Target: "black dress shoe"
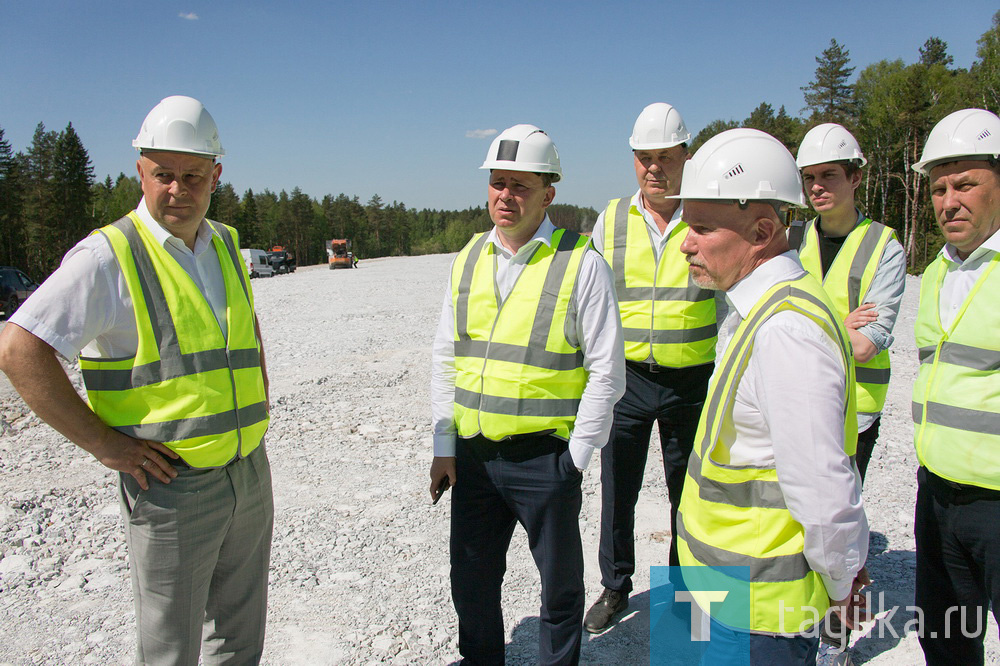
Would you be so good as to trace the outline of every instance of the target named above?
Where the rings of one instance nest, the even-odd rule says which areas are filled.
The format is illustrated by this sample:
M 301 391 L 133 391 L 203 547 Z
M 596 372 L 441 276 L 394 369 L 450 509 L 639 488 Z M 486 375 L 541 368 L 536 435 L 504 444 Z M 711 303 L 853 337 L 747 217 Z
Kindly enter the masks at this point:
M 628 594 L 605 588 L 595 603 L 588 611 L 584 620 L 584 628 L 590 633 L 599 633 L 608 628 L 613 622 L 615 616 L 628 608 Z

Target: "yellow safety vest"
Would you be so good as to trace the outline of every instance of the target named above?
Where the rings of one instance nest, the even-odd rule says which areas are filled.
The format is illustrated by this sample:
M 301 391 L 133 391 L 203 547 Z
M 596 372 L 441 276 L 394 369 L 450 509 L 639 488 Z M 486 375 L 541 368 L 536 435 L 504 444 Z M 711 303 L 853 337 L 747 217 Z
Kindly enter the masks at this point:
M 79 357 L 90 408 L 109 426 L 132 437 L 165 443 L 193 468 L 220 467 L 239 457 L 246 456 L 260 444 L 269 424 L 260 358 L 260 344 L 254 328 L 253 300 L 234 229 L 209 220 L 216 233 L 211 240 L 219 259 L 226 290 L 228 339 L 224 337 L 210 305 L 192 279 L 167 252 L 134 212 L 99 231 L 109 240 L 129 292 L 135 312 L 139 346 L 134 357 L 112 359 Z
M 566 319 L 584 253 L 588 251 L 588 238 L 558 228 L 552 235 L 551 246 L 539 241 L 509 295 L 501 302 L 495 286 L 496 248 L 485 233 L 476 235 L 459 254 L 452 267 L 451 283 L 455 323 L 455 419 L 458 435 L 467 438 L 480 434 L 496 442 L 515 435 L 545 433 L 569 440 L 587 378 L 581 349 L 571 344 L 565 336 Z
M 626 360 L 672 367 L 688 367 L 714 361 L 717 331 L 714 292 L 698 287 L 690 278 L 687 263 L 679 249 L 687 233 L 687 226 L 682 220 L 673 228 L 658 261 L 643 217 L 630 203 L 630 198 L 611 199 L 604 214 L 604 255 L 614 274 L 616 291 L 622 320 Z
M 940 288 L 947 272 L 946 260 L 940 256 L 926 269 L 921 282 L 920 300 L 915 330 L 920 363 L 918 376 L 913 388 L 912 410 L 915 427 L 914 440 L 919 461 L 933 473 L 954 482 L 1000 490 L 1000 304 L 1000 254 L 994 254 L 988 266 L 967 295 L 949 329 L 944 331 L 939 314 Z
M 782 282 L 769 289 L 735 331 L 711 381 L 688 466 L 677 522 L 678 554 L 682 567 L 710 567 L 691 574 L 692 593 L 703 609 L 724 624 L 743 631 L 792 634 L 806 632 L 825 612 L 830 601 L 820 575 L 811 569 L 804 555 L 804 530 L 787 509 L 775 467 L 730 466 L 729 452 L 735 438 L 732 413 L 738 386 L 748 364 L 757 330 L 770 317 L 779 311 L 795 311 L 815 321 L 841 350 L 847 373 L 844 419 L 845 452 L 853 456 L 857 440 L 853 367 L 849 340 L 844 326 L 818 281 L 809 274 L 798 279 Z M 708 603 L 693 585 L 716 577 L 721 587 L 705 588 L 734 590 L 734 598 L 750 602 L 731 605 Z M 729 567 L 745 567 L 736 578 Z
M 819 246 L 819 235 L 815 219 L 806 223 L 802 243 L 798 248 L 801 261 L 806 270 L 821 281 L 842 321 L 863 303 L 888 243 L 896 237 L 894 229 L 865 217 L 849 234 L 826 275 L 823 275 Z M 890 376 L 890 359 L 888 350 L 883 350 L 866 363 L 856 363 L 857 395 L 857 412 L 867 414 L 877 414 L 881 412 L 885 402 Z

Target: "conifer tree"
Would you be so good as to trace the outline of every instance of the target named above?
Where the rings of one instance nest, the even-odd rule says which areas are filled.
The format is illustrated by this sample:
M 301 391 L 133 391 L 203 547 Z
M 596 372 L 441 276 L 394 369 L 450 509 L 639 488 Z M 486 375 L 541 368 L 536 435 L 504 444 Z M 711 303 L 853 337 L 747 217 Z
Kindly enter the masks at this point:
M 13 152 L 11 145 L 5 138 L 3 129 L 0 127 L 0 264 L 16 266 L 27 270 L 23 255 L 25 241 L 24 236 L 22 212 L 23 192 L 23 182 L 18 162 Z
M 929 37 L 919 50 L 920 56 L 920 63 L 927 66 L 938 65 L 949 67 L 953 64 L 953 57 L 947 53 L 947 43 L 937 37 Z
M 254 193 L 252 189 L 247 189 L 242 199 L 236 225 L 242 247 L 247 248 L 261 248 L 264 244 L 261 238 L 259 217 Z
M 815 71 L 815 79 L 808 85 L 801 88 L 806 104 L 804 109 L 811 112 L 812 123 L 834 122 L 850 126 L 855 115 L 853 90 L 848 81 L 855 68 L 848 66 L 850 60 L 849 51 L 838 43 L 835 39 L 831 39 L 829 47 L 823 51 L 821 55 L 815 58 L 818 66 Z
M 47 254 L 45 268 L 46 272 L 54 270 L 63 254 L 84 237 L 95 227 L 91 212 L 91 202 L 93 194 L 94 174 L 89 155 L 70 122 L 64 131 L 60 133 L 54 144 L 52 186 L 53 204 L 53 217 L 50 222 L 55 242 Z
M 210 206 L 206 214 L 206 218 L 232 226 L 236 226 L 238 216 L 240 208 L 240 202 L 233 186 L 229 183 L 220 183 L 212 195 Z
M 31 144 L 26 154 L 20 155 L 24 177 L 24 198 L 23 209 L 24 231 L 24 258 L 28 273 L 34 275 L 47 275 L 53 268 L 50 264 L 50 248 L 54 245 L 56 234 L 52 224 L 56 218 L 55 198 L 52 185 L 55 167 L 55 145 L 59 135 L 55 132 L 46 130 L 44 124 L 40 122 L 36 127 Z

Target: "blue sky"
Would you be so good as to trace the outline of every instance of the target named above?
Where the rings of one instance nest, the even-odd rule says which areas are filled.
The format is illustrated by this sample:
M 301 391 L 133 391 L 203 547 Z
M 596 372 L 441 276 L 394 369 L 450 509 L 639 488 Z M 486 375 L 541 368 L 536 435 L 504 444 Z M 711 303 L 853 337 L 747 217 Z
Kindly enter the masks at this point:
M 132 141 L 146 112 L 166 95 L 185 94 L 202 99 L 217 120 L 226 153 L 223 176 L 238 192 L 300 188 L 315 198 L 338 193 L 400 201 L 412 208 L 456 209 L 485 203 L 487 178 L 479 170 L 490 140 L 473 136 L 526 121 L 546 130 L 559 147 L 564 173 L 555 202 L 602 207 L 608 198 L 634 192 L 635 182 L 627 139 L 636 116 L 647 103 L 664 100 L 679 108 L 693 134 L 715 118 L 742 119 L 763 100 L 797 115 L 804 104 L 800 88 L 813 78 L 816 57 L 834 37 L 848 48 L 857 70 L 880 59 L 917 60 L 919 48 L 930 35 L 946 40 L 957 66 L 967 67 L 975 60 L 976 40 L 989 28 L 996 2 L 855 2 L 602 2 L 550 0 L 546 2 L 241 2 L 170 0 L 164 2 L 0 0 L 0 125 L 15 150 L 26 150 L 38 121 L 55 131 L 72 122 L 89 152 L 98 178 L 135 173 Z

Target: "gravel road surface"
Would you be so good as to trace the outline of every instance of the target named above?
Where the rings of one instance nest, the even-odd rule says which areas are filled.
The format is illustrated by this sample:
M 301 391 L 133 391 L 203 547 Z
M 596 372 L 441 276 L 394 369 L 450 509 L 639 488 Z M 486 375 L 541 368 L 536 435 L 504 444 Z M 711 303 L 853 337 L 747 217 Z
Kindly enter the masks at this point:
M 426 489 L 431 454 L 428 398 L 430 349 L 452 255 L 363 260 L 357 270 L 330 271 L 320 266 L 253 282 L 271 377 L 273 411 L 267 446 L 273 472 L 276 509 L 265 664 L 280 665 L 449 663 L 457 659 L 457 624 L 450 598 L 448 571 L 449 498 L 432 508 Z M 0 374 L 0 624 L 8 638 L 0 643 L 0 664 L 129 664 L 133 653 L 133 608 L 114 474 L 36 419 Z M 918 294 L 917 279 L 910 277 L 892 351 L 893 374 L 880 437 L 869 471 L 865 499 L 872 530 L 870 566 L 876 610 L 899 609 L 855 639 L 855 664 L 923 664 L 916 636 L 905 630 L 911 613 L 915 556 L 912 529 L 916 469 L 909 404 L 917 364 L 912 329 Z M 666 564 L 670 521 L 657 446 L 651 454 L 637 516 L 638 571 L 629 615 L 603 635 L 586 637 L 581 659 L 588 664 L 648 664 L 649 565 Z M 509 664 L 535 663 L 540 583 L 520 528 L 509 553 L 504 598 Z M 597 551 L 600 513 L 599 462 L 596 455 L 585 475 L 581 524 L 586 556 L 588 606 L 600 591 Z M 996 626 L 991 617 L 987 643 L 987 663 L 1000 663 Z M 66 366 L 79 386 L 78 369 Z

